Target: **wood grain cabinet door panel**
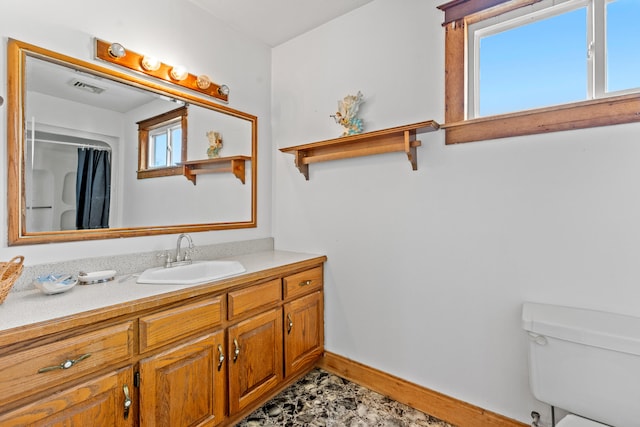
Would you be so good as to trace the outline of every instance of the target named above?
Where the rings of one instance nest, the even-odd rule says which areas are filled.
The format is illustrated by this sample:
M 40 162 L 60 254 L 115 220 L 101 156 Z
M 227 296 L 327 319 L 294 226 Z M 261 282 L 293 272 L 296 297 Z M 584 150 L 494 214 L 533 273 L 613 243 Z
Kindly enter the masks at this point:
M 220 354 L 224 355 L 224 330 L 194 340 L 157 355 L 145 359 L 140 362 L 140 427 L 179 427 L 212 426 L 220 424 L 225 419 L 226 371 L 226 360 L 221 361 Z
M 278 308 L 252 317 L 233 326 L 228 329 L 229 369 L 229 410 L 231 415 L 238 413 L 254 401 L 260 398 L 279 385 L 283 378 L 282 309 Z
M 288 376 L 315 363 L 323 354 L 323 293 L 318 291 L 285 304 L 284 309 L 284 323 L 285 331 L 284 336 L 285 348 L 284 352 L 285 360 L 285 375 Z
M 109 374 L 92 379 L 81 384 L 54 393 L 50 396 L 38 400 L 5 414 L 0 414 L 0 426 L 7 427 L 29 426 L 34 427 L 82 427 L 93 426 L 116 427 L 133 427 L 136 418 L 132 407 L 132 400 L 127 401 L 127 396 L 131 399 L 133 374 L 133 370 L 130 366 Z

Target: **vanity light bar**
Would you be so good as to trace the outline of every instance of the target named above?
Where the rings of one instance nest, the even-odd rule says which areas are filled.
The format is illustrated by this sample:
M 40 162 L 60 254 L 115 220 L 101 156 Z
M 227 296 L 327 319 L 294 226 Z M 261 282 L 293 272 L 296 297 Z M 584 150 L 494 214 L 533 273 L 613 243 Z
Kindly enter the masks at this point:
M 106 42 L 99 39 L 95 39 L 96 45 L 96 58 L 157 78 L 218 99 L 227 102 L 228 100 L 229 88 L 225 85 L 219 85 L 213 82 L 206 76 L 196 76 L 187 72 L 179 73 L 178 70 L 182 67 L 168 65 L 161 62 L 157 62 L 158 66 L 148 67 L 149 58 L 145 56 L 129 50 L 125 50 L 120 44 Z

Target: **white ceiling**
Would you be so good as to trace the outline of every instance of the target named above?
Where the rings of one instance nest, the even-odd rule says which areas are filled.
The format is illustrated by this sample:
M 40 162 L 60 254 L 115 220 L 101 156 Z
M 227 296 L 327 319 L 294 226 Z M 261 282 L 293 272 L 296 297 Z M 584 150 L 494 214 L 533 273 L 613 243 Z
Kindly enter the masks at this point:
M 265 43 L 270 46 L 276 46 L 368 3 L 374 0 L 189 0 L 235 29 Z M 74 71 L 56 64 L 30 58 L 27 70 L 28 90 L 116 111 L 125 112 L 151 101 L 156 95 L 86 73 Z M 86 86 L 104 89 L 102 93 L 98 95 L 89 90 L 78 90 Z
M 91 73 L 83 72 L 76 69 L 28 56 L 26 67 L 26 82 L 28 91 L 41 93 L 47 95 L 101 108 L 124 113 L 159 98 L 159 95 L 114 81 L 108 78 L 100 77 Z M 88 88 L 103 89 L 102 93 L 96 93 Z
M 270 46 L 276 46 L 300 35 L 372 1 L 373 0 L 189 0 L 236 30 L 260 40 Z

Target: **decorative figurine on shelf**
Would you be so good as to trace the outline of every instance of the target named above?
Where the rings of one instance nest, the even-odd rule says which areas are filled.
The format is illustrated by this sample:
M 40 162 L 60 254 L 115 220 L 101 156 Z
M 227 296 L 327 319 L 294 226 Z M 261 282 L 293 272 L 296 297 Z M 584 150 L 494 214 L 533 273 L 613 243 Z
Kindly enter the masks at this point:
M 209 141 L 209 146 L 207 150 L 207 154 L 208 158 L 216 158 L 220 157 L 220 151 L 223 145 L 221 134 L 218 132 L 210 131 L 206 133 L 206 135 Z
M 342 100 L 338 102 L 338 110 L 335 115 L 330 115 L 335 121 L 342 126 L 344 130 L 342 136 L 354 135 L 362 133 L 363 129 L 362 119 L 356 117 L 360 105 L 363 101 L 363 96 L 359 90 L 357 95 L 348 95 Z

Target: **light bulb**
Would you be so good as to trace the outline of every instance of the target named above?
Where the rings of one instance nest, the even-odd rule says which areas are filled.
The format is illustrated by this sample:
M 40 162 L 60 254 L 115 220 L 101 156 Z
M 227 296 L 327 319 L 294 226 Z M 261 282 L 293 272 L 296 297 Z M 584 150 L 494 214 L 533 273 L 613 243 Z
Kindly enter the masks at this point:
M 113 43 L 109 46 L 108 51 L 109 55 L 114 58 L 121 58 L 125 56 L 126 55 L 126 51 L 124 47 L 120 44 L 118 43 Z
M 223 84 L 224 85 L 219 86 L 218 91 L 219 94 L 224 96 L 228 96 L 230 90 L 228 86 Z
M 157 58 L 145 55 L 142 60 L 141 63 L 142 68 L 148 71 L 155 71 L 159 69 L 161 64 L 161 63 Z
M 185 67 L 181 66 L 176 66 L 171 69 L 170 74 L 171 78 L 178 81 L 184 80 L 187 77 L 188 73 Z
M 199 89 L 203 90 L 207 89 L 211 85 L 211 81 L 209 77 L 205 75 L 201 75 L 197 77 L 196 84 Z

